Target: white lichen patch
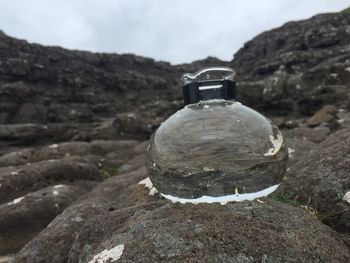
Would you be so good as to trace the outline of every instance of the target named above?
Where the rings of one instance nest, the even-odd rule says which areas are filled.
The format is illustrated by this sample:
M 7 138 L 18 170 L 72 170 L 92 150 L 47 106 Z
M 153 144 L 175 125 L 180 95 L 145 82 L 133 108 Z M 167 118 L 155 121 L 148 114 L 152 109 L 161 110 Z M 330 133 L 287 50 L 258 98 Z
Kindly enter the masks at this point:
M 106 249 L 101 252 L 93 257 L 94 258 L 87 263 L 98 263 L 113 262 L 119 260 L 123 253 L 124 247 L 124 245 L 122 244 L 110 249 Z
M 18 172 L 17 171 L 13 171 L 12 173 L 11 171 L 11 175 L 18 175 Z
M 71 220 L 75 222 L 83 222 L 83 218 L 79 216 L 72 218 Z
M 211 167 L 206 166 L 201 169 L 204 169 L 202 170 L 206 172 L 215 171 L 215 169 Z
M 59 188 L 62 188 L 67 186 L 60 184 L 58 185 L 56 185 L 52 188 L 57 188 L 55 189 Z
M 48 147 L 51 149 L 55 149 L 59 147 L 59 145 L 57 144 L 53 144 Z
M 272 88 L 268 87 L 267 87 L 263 89 L 263 95 L 264 95 L 272 91 Z
M 289 147 L 288 148 L 288 153 L 290 158 L 292 158 L 293 154 L 295 151 L 295 150 Z
M 51 192 L 53 193 L 52 194 L 55 196 L 59 195 L 59 192 L 55 190 Z
M 270 142 L 271 142 L 273 146 L 263 155 L 265 156 L 272 156 L 276 154 L 279 151 L 283 144 L 283 136 L 279 133 L 277 133 L 277 138 L 276 138 L 272 135 L 270 135 Z
M 136 118 L 135 114 L 132 113 L 130 113 L 128 114 L 127 115 L 128 118 L 136 119 Z
M 148 177 L 144 179 L 139 182 L 138 184 L 144 185 L 145 187 L 149 189 L 149 195 L 154 196 L 157 192 L 158 194 L 158 190 L 154 187 L 152 182 L 151 181 L 149 177 Z
M 21 196 L 23 197 L 20 197 L 16 199 L 15 199 L 12 201 L 6 204 L 8 205 L 12 205 L 20 203 L 25 197 L 26 196 Z
M 343 200 L 349 203 L 350 203 L 350 191 L 349 191 L 344 195 Z
M 345 71 L 350 72 L 350 67 L 346 67 L 345 70 Z

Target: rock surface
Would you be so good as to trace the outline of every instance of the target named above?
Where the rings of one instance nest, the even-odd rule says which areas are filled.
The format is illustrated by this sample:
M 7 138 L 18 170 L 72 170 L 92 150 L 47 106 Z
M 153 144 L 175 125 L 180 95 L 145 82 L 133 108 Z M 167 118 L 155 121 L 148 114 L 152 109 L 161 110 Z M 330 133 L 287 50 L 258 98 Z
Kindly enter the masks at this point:
M 92 219 L 83 226 L 75 241 L 69 257 L 69 262 L 101 262 L 97 260 L 104 250 L 109 250 L 122 245 L 124 250 L 116 256 L 105 257 L 112 262 L 346 262 L 350 261 L 350 255 L 343 241 L 335 233 L 302 210 L 288 205 L 265 199 L 260 202 L 247 202 L 223 205 L 217 204 L 185 205 L 164 203 L 154 203 L 113 212 Z
M 349 84 L 350 74 L 350 57 L 349 53 L 350 35 L 350 12 L 317 15 L 307 20 L 287 23 L 281 27 L 264 32 L 246 43 L 235 55 L 231 65 L 236 69 L 239 82 L 239 89 L 243 101 L 262 110 L 282 114 L 312 114 L 322 106 L 328 104 L 333 104 L 341 108 L 349 107 L 350 88 Z
M 349 107 L 350 56 L 349 52 L 350 12 L 319 15 L 307 20 L 288 23 L 279 28 L 264 32 L 247 43 L 235 55 L 231 62 L 221 61 L 212 57 L 189 64 L 176 65 L 132 55 L 98 54 L 81 51 L 72 51 L 57 47 L 46 47 L 9 37 L 4 34 L 0 34 L 0 124 L 14 124 L 31 123 L 32 127 L 3 126 L 1 130 L 20 129 L 16 133 L 27 135 L 19 137 L 0 134 L 0 142 L 6 138 L 19 139 L 28 143 L 34 138 L 33 129 L 39 129 L 37 140 L 53 141 L 75 139 L 88 140 L 95 139 L 128 138 L 147 139 L 154 128 L 168 116 L 182 106 L 180 75 L 187 71 L 192 72 L 207 66 L 233 66 L 237 72 L 239 100 L 252 107 L 264 112 L 279 115 L 293 114 L 298 115 L 310 115 L 323 105 L 330 104 L 343 108 Z M 40 124 L 45 124 L 48 129 L 42 129 Z
M 145 168 L 140 168 L 130 172 L 108 179 L 97 186 L 87 195 L 81 198 L 69 207 L 60 215 L 53 220 L 47 228 L 38 235 L 30 242 L 17 254 L 15 262 L 47 262 L 47 258 L 50 258 L 50 262 L 66 262 L 73 243 L 74 239 L 79 233 L 82 226 L 91 219 L 96 217 L 124 207 L 132 206 L 147 201 L 147 199 L 153 197 L 143 193 L 144 186 L 136 184 L 146 176 L 146 172 Z M 56 249 L 51 250 L 52 246 Z
M 62 141 L 76 138 L 87 139 L 91 136 L 95 139 L 106 139 L 129 138 L 147 139 L 155 125 L 182 106 L 182 101 L 180 76 L 187 71 L 194 71 L 206 66 L 227 65 L 229 64 L 212 57 L 189 64 L 174 66 L 168 63 L 138 56 L 97 53 L 67 50 L 59 47 L 47 47 L 12 38 L 2 33 L 0 37 L 0 126 L 0 145 L 10 139 L 24 143 L 31 143 L 31 140 Z M 150 122 L 144 119 L 144 114 L 141 115 L 144 126 L 135 119 L 128 120 L 122 115 L 138 114 L 134 112 L 147 113 Z M 100 133 L 96 128 L 106 125 L 106 119 L 113 119 L 117 129 L 110 127 L 106 128 Z M 137 131 L 133 129 L 135 126 L 142 129 Z M 108 137 L 103 137 L 107 131 Z
M 88 181 L 102 181 L 99 170 L 97 166 L 89 163 L 87 159 L 78 160 L 74 158 L 65 158 L 61 160 L 54 160 L 44 161 L 27 165 L 23 165 L 14 167 L 4 167 L 0 168 L 0 202 L 3 203 L 11 201 L 11 200 L 22 196 L 33 191 L 35 191 L 47 186 L 55 185 L 61 182 Z
M 10 202 L 0 205 L 0 254 L 5 254 L 17 251 L 43 229 L 59 214 L 71 203 L 80 196 L 88 192 L 92 185 L 88 187 L 81 187 L 65 185 L 57 185 L 45 188 L 40 190 L 15 199 Z
M 0 261 L 51 263 L 78 262 L 305 262 L 350 262 L 350 183 L 349 179 L 350 141 L 349 85 L 350 75 L 350 12 L 319 15 L 304 21 L 292 22 L 258 36 L 244 46 L 229 63 L 211 57 L 190 64 L 174 65 L 132 55 L 98 54 L 80 51 L 71 51 L 57 47 L 47 47 L 12 38 L 0 32 Z M 290 155 L 287 175 L 275 196 L 250 202 L 221 204 L 185 205 L 169 203 L 160 197 L 148 178 L 145 167 L 144 154 L 149 136 L 162 121 L 182 106 L 179 77 L 185 72 L 193 72 L 206 66 L 233 66 L 238 72 L 238 97 L 242 102 L 271 116 L 273 121 L 283 129 Z M 319 110 L 328 103 L 338 108 L 337 116 L 331 111 Z
M 350 191 L 350 129 L 347 127 L 330 135 L 321 143 L 311 151 L 304 155 L 291 165 L 286 175 L 286 179 L 281 186 L 281 192 L 291 199 L 299 201 L 305 205 L 309 205 L 316 210 L 321 220 L 329 224 L 334 228 L 341 232 L 350 233 L 350 200 L 347 196 Z

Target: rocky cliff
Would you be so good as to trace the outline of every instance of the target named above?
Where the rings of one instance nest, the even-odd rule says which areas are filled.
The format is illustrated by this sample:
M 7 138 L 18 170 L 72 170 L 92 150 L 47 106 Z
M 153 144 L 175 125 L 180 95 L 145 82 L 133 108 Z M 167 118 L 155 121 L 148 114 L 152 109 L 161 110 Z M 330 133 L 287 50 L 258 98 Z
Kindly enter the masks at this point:
M 101 54 L 68 50 L 58 47 L 47 47 L 12 38 L 0 31 L 0 262 L 90 262 L 346 262 L 350 262 L 350 182 L 349 178 L 350 120 L 349 105 L 350 97 L 350 13 L 317 15 L 309 20 L 288 23 L 281 27 L 261 34 L 247 43 L 235 55 L 233 61 L 226 62 L 211 58 L 182 65 L 174 65 L 132 55 Z M 160 196 L 150 182 L 144 163 L 147 140 L 156 127 L 172 113 L 182 106 L 180 76 L 185 72 L 192 72 L 204 66 L 233 66 L 238 74 L 238 97 L 242 102 L 267 114 L 281 127 L 289 149 L 289 161 L 287 173 L 278 191 L 269 197 L 249 202 L 222 204 L 183 205 L 170 203 Z
M 350 76 L 350 14 L 346 12 L 339 13 L 318 15 L 307 20 L 288 23 L 281 27 L 262 33 L 244 45 L 235 55 L 231 65 L 237 70 L 242 96 L 251 104 L 262 110 L 282 114 L 299 114 L 308 115 L 324 104 L 334 104 L 343 108 L 349 108 L 350 88 L 349 84 Z

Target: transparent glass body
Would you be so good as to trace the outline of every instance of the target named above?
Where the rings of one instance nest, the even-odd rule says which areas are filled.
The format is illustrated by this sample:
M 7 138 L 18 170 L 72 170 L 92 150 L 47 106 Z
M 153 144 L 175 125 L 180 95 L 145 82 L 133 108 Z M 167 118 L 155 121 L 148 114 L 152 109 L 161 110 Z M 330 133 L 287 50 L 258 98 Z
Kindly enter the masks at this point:
M 231 101 L 220 99 L 213 99 L 188 105 L 174 114 L 164 122 L 152 136 L 147 152 L 147 165 L 151 181 L 157 190 L 165 197 L 174 201 L 198 203 L 203 202 L 220 202 L 250 200 L 266 195 L 274 191 L 280 183 L 286 170 L 288 152 L 282 136 L 278 128 L 262 115 L 236 101 Z

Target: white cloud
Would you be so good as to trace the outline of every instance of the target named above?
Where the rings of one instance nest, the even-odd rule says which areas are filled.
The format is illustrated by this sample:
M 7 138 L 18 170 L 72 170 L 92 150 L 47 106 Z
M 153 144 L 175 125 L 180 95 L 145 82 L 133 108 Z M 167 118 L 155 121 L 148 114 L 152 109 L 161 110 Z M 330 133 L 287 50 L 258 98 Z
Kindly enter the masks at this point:
M 133 53 L 175 63 L 188 62 L 211 55 L 227 60 L 232 59 L 232 55 L 247 41 L 260 32 L 279 26 L 288 21 L 307 18 L 318 13 L 342 10 L 350 5 L 348 0 L 331 1 L 327 0 L 311 0 L 307 1 L 297 0 L 263 0 L 259 1 L 253 0 L 238 1 L 230 0 L 179 0 L 175 1 L 165 0 L 69 0 L 56 1 L 52 0 L 13 0 L 0 2 L 0 28 L 10 35 L 46 45 L 60 45 L 68 48 L 83 49 L 102 52 Z

